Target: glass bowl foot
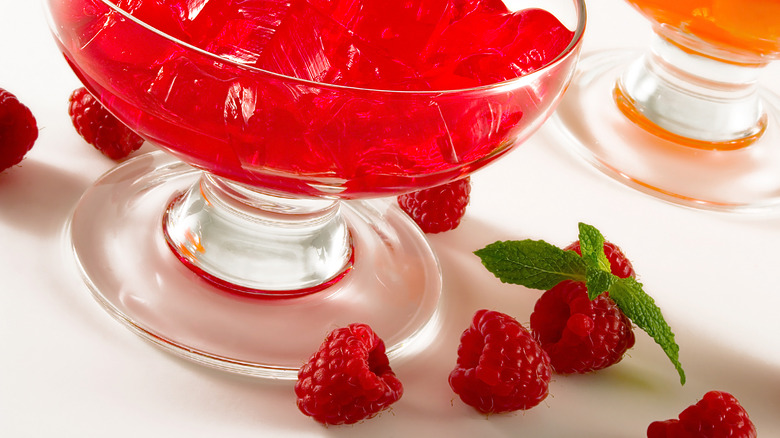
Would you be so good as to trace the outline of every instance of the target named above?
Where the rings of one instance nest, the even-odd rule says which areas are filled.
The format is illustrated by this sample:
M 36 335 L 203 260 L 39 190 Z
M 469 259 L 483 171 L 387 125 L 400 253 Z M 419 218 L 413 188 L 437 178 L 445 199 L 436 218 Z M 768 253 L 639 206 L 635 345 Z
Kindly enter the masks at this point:
M 780 98 L 765 90 L 760 91 L 761 103 L 767 115 L 766 129 L 758 140 L 745 147 L 731 150 L 718 150 L 682 145 L 652 134 L 628 120 L 616 105 L 613 96 L 616 80 L 630 63 L 643 54 L 639 51 L 627 50 L 611 50 L 591 54 L 580 59 L 576 76 L 553 117 L 554 122 L 567 138 L 565 144 L 603 173 L 633 188 L 670 202 L 698 209 L 738 212 L 750 212 L 780 209 Z
M 355 322 L 368 323 L 385 342 L 391 360 L 413 353 L 426 346 L 438 330 L 438 313 L 442 282 L 438 262 L 423 233 L 397 206 L 385 199 L 343 202 L 342 209 L 353 239 L 354 266 L 343 278 L 326 288 L 304 296 L 281 298 L 256 297 L 229 291 L 201 278 L 179 261 L 168 246 L 162 232 L 162 216 L 172 197 L 186 190 L 200 177 L 201 172 L 161 152 L 152 152 L 127 161 L 100 178 L 84 195 L 77 206 L 70 224 L 70 236 L 78 265 L 94 297 L 114 317 L 140 336 L 177 355 L 208 366 L 248 375 L 278 379 L 295 379 L 299 368 L 317 348 L 330 330 Z

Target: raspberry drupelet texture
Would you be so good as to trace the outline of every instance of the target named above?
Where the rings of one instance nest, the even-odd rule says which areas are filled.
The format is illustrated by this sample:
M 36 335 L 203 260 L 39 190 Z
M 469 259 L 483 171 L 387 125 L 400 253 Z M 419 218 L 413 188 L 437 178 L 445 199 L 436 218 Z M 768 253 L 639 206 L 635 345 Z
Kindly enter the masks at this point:
M 33 146 L 38 136 L 38 129 L 36 120 L 29 108 L 20 102 L 16 96 L 8 91 L 0 88 L 0 172 L 19 163 Z
M 635 341 L 631 322 L 605 293 L 593 300 L 589 300 L 584 283 L 565 280 L 544 293 L 537 302 L 530 318 L 530 325 L 535 337 L 549 356 L 553 369 L 559 374 L 585 373 L 606 368 L 620 361 L 626 351 L 634 345 Z
M 559 374 L 585 373 L 606 368 L 620 361 L 627 350 L 634 346 L 635 340 L 632 324 L 606 292 L 591 301 L 584 283 L 566 280 L 544 293 L 537 302 L 530 318 L 530 327 L 537 340 L 550 357 L 552 368 Z M 635 276 L 633 268 L 628 260 L 617 246 L 608 242 L 603 245 L 614 275 L 624 277 Z M 564 249 L 574 251 L 580 254 L 579 242 L 575 242 Z
M 748 414 L 733 395 L 722 391 L 710 391 L 704 395 L 701 400 L 682 411 L 677 419 L 671 419 L 663 421 L 655 421 L 648 426 L 647 433 L 647 438 L 757 438 L 757 431 Z
M 385 350 L 385 344 L 367 324 L 350 324 L 349 326 L 331 331 L 318 350 L 299 371 L 298 380 L 295 386 L 298 407 L 303 413 L 324 424 L 350 424 L 372 417 L 400 399 L 403 393 L 402 384 L 391 369 Z
M 447 184 L 402 195 L 398 197 L 398 204 L 420 227 L 425 233 L 434 234 L 454 229 L 459 225 L 470 199 L 471 184 L 469 176 Z
M 124 158 L 141 147 L 143 143 L 143 139 L 127 127 L 115 117 L 96 99 L 83 87 L 74 90 L 70 97 L 68 111 L 72 122 L 77 131 L 82 138 L 106 156 L 114 160 L 119 160 Z
M 503 313 L 483 309 L 476 312 L 471 325 L 462 335 L 458 353 L 457 365 L 449 375 L 449 383 L 454 392 L 459 395 L 462 401 L 483 413 L 498 413 L 529 409 L 537 405 L 547 397 L 552 372 L 548 356 L 540 347 L 525 327 L 513 318 Z

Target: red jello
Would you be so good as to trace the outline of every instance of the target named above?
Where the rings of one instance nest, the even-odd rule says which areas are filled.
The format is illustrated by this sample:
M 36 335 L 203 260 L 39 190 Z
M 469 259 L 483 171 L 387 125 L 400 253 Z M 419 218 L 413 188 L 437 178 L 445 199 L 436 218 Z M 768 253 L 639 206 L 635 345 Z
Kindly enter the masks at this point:
M 173 37 L 189 42 L 187 33 L 184 28 L 193 20 L 191 1 L 183 0 L 116 0 L 115 3 L 120 8 L 153 27 L 162 31 Z
M 523 75 L 535 71 L 551 61 L 566 48 L 574 34 L 567 29 L 549 12 L 539 9 L 527 9 L 512 13 L 478 12 L 467 15 L 446 28 L 433 43 L 426 48 L 425 57 L 430 68 L 425 74 L 437 85 L 441 86 L 442 79 L 448 79 L 448 75 L 453 75 L 463 83 L 475 86 L 499 82 Z
M 195 45 L 204 48 L 210 52 L 220 56 L 225 56 L 238 62 L 250 64 L 256 63 L 267 44 L 288 14 L 291 6 L 290 0 L 210 0 L 200 14 L 215 12 L 195 22 L 187 30 Z M 218 18 L 205 19 L 209 16 Z
M 342 24 L 313 7 L 306 1 L 297 0 L 290 9 L 254 65 L 267 70 L 306 80 L 342 85 L 394 89 L 412 89 L 419 75 L 413 68 L 394 58 L 372 44 L 358 37 Z
M 313 5 L 340 23 L 352 33 L 401 62 L 412 64 L 416 61 L 429 39 L 447 25 L 450 5 L 449 0 L 420 0 L 398 1 L 376 0 L 310 0 Z
M 351 86 L 407 90 L 449 89 L 479 86 L 511 79 L 537 69 L 551 60 L 567 46 L 573 34 L 548 12 L 537 8 L 510 12 L 500 0 L 207 0 L 119 0 L 118 5 L 140 19 L 178 39 L 235 61 L 307 80 Z
M 51 12 L 72 25 L 61 29 L 62 50 L 81 79 L 120 119 L 154 143 L 194 165 L 230 179 L 293 195 L 330 195 L 348 198 L 394 194 L 444 182 L 480 167 L 510 149 L 518 136 L 530 132 L 550 106 L 547 85 L 555 94 L 563 87 L 565 67 L 551 69 L 544 82 L 510 84 L 485 89 L 480 87 L 524 75 L 549 63 L 568 46 L 573 34 L 547 12 L 538 9 L 510 12 L 500 0 L 118 0 L 118 5 L 158 30 L 142 27 L 99 0 L 70 0 L 57 3 Z M 164 33 L 188 44 L 183 46 Z

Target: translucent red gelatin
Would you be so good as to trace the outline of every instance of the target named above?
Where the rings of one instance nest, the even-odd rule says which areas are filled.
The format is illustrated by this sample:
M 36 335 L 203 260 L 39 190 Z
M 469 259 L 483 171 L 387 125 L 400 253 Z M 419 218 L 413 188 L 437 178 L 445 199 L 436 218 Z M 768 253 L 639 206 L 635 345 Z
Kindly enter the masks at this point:
M 196 166 L 237 181 L 297 195 L 332 195 L 347 198 L 392 194 L 441 183 L 470 172 L 509 149 L 517 135 L 550 106 L 547 88 L 541 85 L 436 93 L 430 91 L 478 87 L 522 76 L 545 66 L 567 48 L 574 34 L 548 12 L 536 8 L 512 12 L 499 0 L 117 0 L 116 5 L 150 26 L 186 44 L 178 44 L 149 28 L 139 25 L 98 0 L 68 0 L 53 4 L 52 14 L 61 27 L 61 49 L 82 81 L 123 121 L 151 141 Z M 561 89 L 565 72 L 546 79 L 554 93 Z M 193 50 L 188 44 L 209 52 Z
M 537 70 L 552 60 L 565 49 L 571 40 L 573 34 L 559 23 L 556 18 L 548 12 L 540 9 L 527 9 L 511 13 L 497 13 L 491 10 L 469 14 L 448 26 L 426 49 L 425 59 L 431 68 L 425 73 L 434 81 L 440 81 L 451 75 L 463 81 L 452 85 L 476 86 L 499 82 L 521 76 Z M 451 84 L 434 82 L 437 89 Z
M 413 84 L 419 75 L 413 68 L 367 41 L 358 37 L 342 24 L 315 8 L 306 1 L 296 1 L 254 64 L 258 67 L 271 71 L 302 79 L 333 84 L 390 89 L 400 89 L 427 88 L 424 83 Z

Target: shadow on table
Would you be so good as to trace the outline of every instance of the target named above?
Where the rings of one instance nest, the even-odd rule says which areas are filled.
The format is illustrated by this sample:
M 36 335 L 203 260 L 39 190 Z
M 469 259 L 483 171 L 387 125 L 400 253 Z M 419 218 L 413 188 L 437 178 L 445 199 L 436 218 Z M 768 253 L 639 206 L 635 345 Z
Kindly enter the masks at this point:
M 48 238 L 61 230 L 62 225 L 67 219 L 73 207 L 90 182 L 89 180 L 42 162 L 31 159 L 25 159 L 20 164 L 0 173 L 0 221 L 9 224 L 23 232 L 44 238 Z

